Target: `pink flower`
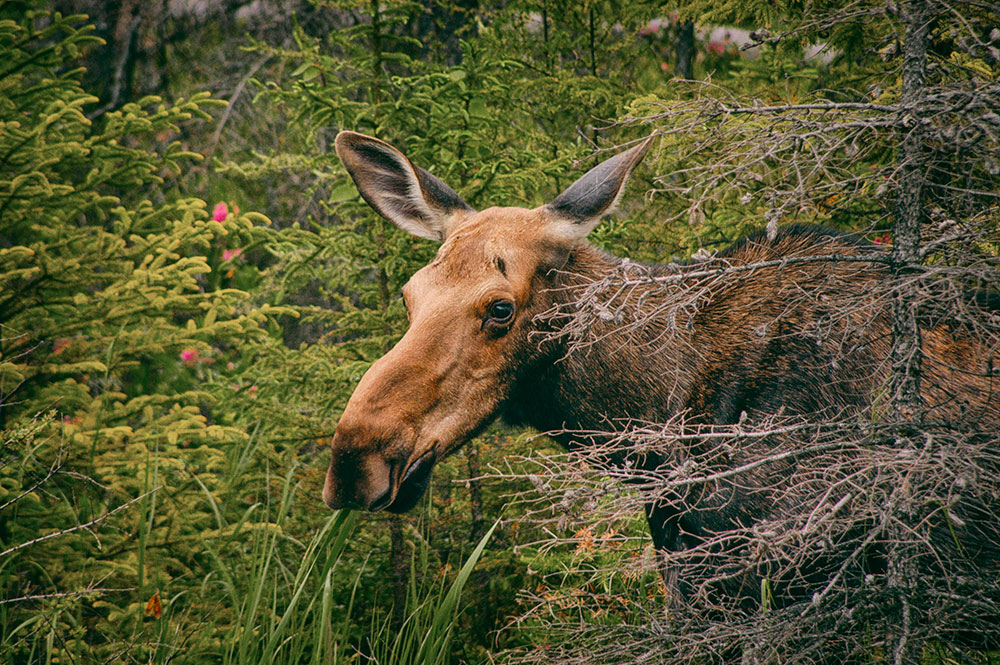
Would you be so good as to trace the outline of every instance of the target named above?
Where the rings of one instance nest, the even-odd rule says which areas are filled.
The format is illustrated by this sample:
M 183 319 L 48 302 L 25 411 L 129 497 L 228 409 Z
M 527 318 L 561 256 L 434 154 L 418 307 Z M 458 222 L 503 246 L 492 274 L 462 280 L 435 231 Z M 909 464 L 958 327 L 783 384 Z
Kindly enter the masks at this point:
M 219 202 L 214 206 L 212 218 L 214 221 L 221 222 L 225 220 L 228 216 L 228 208 L 226 202 Z
M 650 36 L 659 35 L 665 24 L 665 20 L 658 18 L 652 20 L 640 29 L 639 34 L 645 36 Z
M 181 351 L 180 358 L 185 364 L 191 366 L 197 363 L 199 359 L 199 352 L 197 348 L 189 348 Z
M 724 42 L 716 41 L 710 41 L 707 45 L 707 51 L 713 54 L 720 55 L 725 52 L 726 45 Z
M 233 370 L 235 366 L 234 362 L 230 361 L 231 362 L 227 362 L 226 368 L 228 369 L 226 370 Z
M 228 261 L 234 259 L 242 254 L 242 248 L 235 248 L 233 249 L 228 249 L 224 250 L 223 255 L 223 260 Z
M 255 399 L 257 397 L 258 387 L 256 384 L 249 386 L 249 393 L 250 397 Z

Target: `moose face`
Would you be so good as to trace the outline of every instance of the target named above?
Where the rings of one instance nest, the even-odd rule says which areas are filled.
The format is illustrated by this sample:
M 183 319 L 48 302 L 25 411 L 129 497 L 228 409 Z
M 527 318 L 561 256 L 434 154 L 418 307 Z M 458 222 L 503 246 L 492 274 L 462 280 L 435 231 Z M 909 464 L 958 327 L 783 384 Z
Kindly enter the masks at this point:
M 529 335 L 539 302 L 532 288 L 538 277 L 559 266 L 575 244 L 580 243 L 618 199 L 630 172 L 646 153 L 650 140 L 595 167 L 548 205 L 536 209 L 496 208 L 475 212 L 452 189 L 426 171 L 412 165 L 402 153 L 380 140 L 343 131 L 336 139 L 337 151 L 366 201 L 390 221 L 414 235 L 443 242 L 434 261 L 417 272 L 402 290 L 411 326 L 397 345 L 368 369 L 351 397 L 335 432 L 323 497 L 330 508 L 354 507 L 403 513 L 413 507 L 426 489 L 434 463 L 456 449 L 496 417 L 523 367 L 538 353 Z

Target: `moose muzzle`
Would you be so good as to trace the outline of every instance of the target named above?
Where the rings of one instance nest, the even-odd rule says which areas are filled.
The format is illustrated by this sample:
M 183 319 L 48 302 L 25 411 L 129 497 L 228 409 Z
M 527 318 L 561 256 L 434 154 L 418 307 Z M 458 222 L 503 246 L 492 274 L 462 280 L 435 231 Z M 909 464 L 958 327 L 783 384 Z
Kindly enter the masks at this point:
M 330 467 L 327 473 L 323 493 L 323 500 L 331 509 L 356 508 L 372 511 L 386 510 L 396 513 L 402 513 L 414 507 L 427 488 L 437 455 L 433 448 L 413 459 L 404 452 L 392 453 L 399 448 L 393 445 L 371 446 L 372 439 L 366 437 L 362 444 L 357 441 L 358 430 L 339 427 L 333 441 Z

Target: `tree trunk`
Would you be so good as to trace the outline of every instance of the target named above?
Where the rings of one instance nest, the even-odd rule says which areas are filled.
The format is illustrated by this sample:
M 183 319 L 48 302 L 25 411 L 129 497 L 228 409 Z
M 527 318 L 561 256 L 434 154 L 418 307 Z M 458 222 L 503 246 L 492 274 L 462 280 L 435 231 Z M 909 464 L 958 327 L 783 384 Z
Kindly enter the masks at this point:
M 403 518 L 394 515 L 389 518 L 391 548 L 390 557 L 390 563 L 392 583 L 392 593 L 393 603 L 391 624 L 394 630 L 400 630 L 406 618 L 406 593 L 409 580 L 409 568 L 406 553 L 406 544 L 403 532 Z
M 485 533 L 485 524 L 481 489 L 479 453 L 477 443 L 473 441 L 466 445 L 466 454 L 468 466 L 470 497 L 471 523 L 470 540 L 473 545 L 478 544 Z
M 694 25 L 693 20 L 688 19 L 681 22 L 678 27 L 678 36 L 676 54 L 676 75 L 681 78 L 689 80 L 693 80 L 694 76 L 693 71 L 693 63 L 695 50 L 694 43 Z
M 901 8 L 905 29 L 903 48 L 903 73 L 901 97 L 902 138 L 900 147 L 899 190 L 893 226 L 893 246 L 892 257 L 895 279 L 892 302 L 892 324 L 891 371 L 889 383 L 892 421 L 903 427 L 895 442 L 902 449 L 916 447 L 920 442 L 913 429 L 921 423 L 923 408 L 921 393 L 922 341 L 919 325 L 920 287 L 914 279 L 920 259 L 921 228 L 925 215 L 923 200 L 926 176 L 922 106 L 926 81 L 926 67 L 929 36 L 929 11 L 925 0 L 907 0 Z M 911 637 L 912 611 L 909 597 L 917 579 L 913 561 L 914 550 L 907 526 L 914 518 L 910 513 L 911 500 L 905 479 L 901 483 L 889 507 L 887 585 L 897 600 L 898 616 L 893 616 L 887 637 L 887 650 L 891 649 L 893 665 L 901 665 L 919 662 L 919 650 Z
M 921 337 L 917 317 L 919 289 L 909 279 L 920 259 L 920 245 L 921 227 L 925 214 L 922 200 L 926 176 L 923 154 L 923 137 L 921 105 L 924 91 L 929 33 L 928 16 L 924 0 L 909 0 L 903 6 L 906 29 L 903 47 L 904 51 L 901 103 L 903 118 L 903 136 L 900 150 L 899 193 L 894 220 L 892 260 L 897 279 L 893 295 L 892 309 L 893 317 L 890 388 L 894 418 L 900 422 L 919 422 L 922 408 L 920 393 L 921 363 Z

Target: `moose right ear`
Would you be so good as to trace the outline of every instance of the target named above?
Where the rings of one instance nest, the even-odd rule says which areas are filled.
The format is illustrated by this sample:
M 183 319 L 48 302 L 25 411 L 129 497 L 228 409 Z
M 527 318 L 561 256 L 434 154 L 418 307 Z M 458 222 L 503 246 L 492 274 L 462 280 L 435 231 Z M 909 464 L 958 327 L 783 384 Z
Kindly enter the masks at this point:
M 336 151 L 355 183 L 361 195 L 377 212 L 400 228 L 414 235 L 432 240 L 443 241 L 447 234 L 450 221 L 457 212 L 475 212 L 462 198 L 445 183 L 422 168 L 414 166 L 402 152 L 381 140 L 353 132 L 343 131 L 338 134 L 335 141 Z
M 629 176 L 648 151 L 657 134 L 652 134 L 641 143 L 624 152 L 618 154 L 596 166 L 580 178 L 544 208 L 549 214 L 552 225 L 564 236 L 570 238 L 583 238 L 595 228 L 605 214 L 612 210 L 623 192 Z

